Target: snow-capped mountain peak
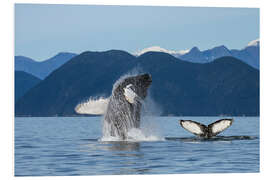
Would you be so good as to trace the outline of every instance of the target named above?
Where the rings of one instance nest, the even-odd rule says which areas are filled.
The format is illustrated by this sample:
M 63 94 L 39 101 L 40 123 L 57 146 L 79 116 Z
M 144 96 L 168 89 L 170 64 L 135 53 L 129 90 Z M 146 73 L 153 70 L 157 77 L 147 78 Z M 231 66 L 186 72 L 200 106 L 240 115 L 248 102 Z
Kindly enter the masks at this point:
M 156 52 L 162 52 L 174 55 L 183 55 L 189 52 L 191 50 L 181 50 L 177 51 L 169 50 L 162 48 L 159 46 L 152 46 L 147 48 L 140 50 L 142 51 L 138 51 L 135 53 L 133 53 L 137 56 L 139 56 L 147 52 L 153 51 Z
M 134 54 L 135 56 L 139 56 L 147 52 L 151 51 L 158 52 L 162 52 L 170 54 L 173 56 L 182 60 L 191 62 L 196 63 L 205 63 L 210 62 L 218 58 L 226 56 L 231 56 L 239 59 L 257 69 L 259 69 L 259 58 L 260 56 L 259 51 L 260 45 L 260 41 L 261 40 L 257 39 L 256 40 L 250 41 L 247 46 L 242 49 L 239 50 L 235 49 L 229 49 L 225 46 L 223 45 L 217 46 L 213 48 L 201 51 L 197 46 L 187 50 L 181 50 L 177 51 L 164 49 L 159 46 L 155 46 L 149 47 L 135 53 Z
M 188 50 L 181 50 L 177 52 L 182 55 L 186 54 L 190 52 L 190 49 L 186 49 Z
M 250 41 L 247 46 L 247 47 L 254 46 L 259 46 L 260 44 L 260 40 L 259 39 L 255 39 L 257 40 Z
M 153 51 L 156 52 L 162 52 L 169 53 L 170 55 L 170 51 L 167 50 L 158 46 L 154 46 L 150 47 L 143 49 L 142 50 L 135 53 L 135 55 L 139 56 L 147 52 Z

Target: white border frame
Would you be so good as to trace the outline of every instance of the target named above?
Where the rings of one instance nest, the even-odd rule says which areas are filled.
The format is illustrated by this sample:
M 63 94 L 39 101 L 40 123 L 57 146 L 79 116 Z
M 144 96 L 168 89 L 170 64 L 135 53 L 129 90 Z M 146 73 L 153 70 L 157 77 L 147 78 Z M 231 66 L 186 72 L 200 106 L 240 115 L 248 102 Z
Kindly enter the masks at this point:
M 2 2 L 0 7 L 1 29 L 1 64 L 1 101 L 1 113 L 5 114 L 1 118 L 1 162 L 1 172 L 0 174 L 2 179 L 17 179 L 14 175 L 14 90 L 14 3 L 36 3 L 59 4 L 77 4 L 100 5 L 135 5 L 158 6 L 171 6 L 216 7 L 235 7 L 256 8 L 260 8 L 260 45 L 261 43 L 260 75 L 260 157 L 261 173 L 231 174 L 195 174 L 165 175 L 139 175 L 103 176 L 81 176 L 72 177 L 68 176 L 38 177 L 39 179 L 90 179 L 102 179 L 106 178 L 115 179 L 155 178 L 184 179 L 188 178 L 195 179 L 226 179 L 230 178 L 237 179 L 243 178 L 248 179 L 264 179 L 268 178 L 270 168 L 269 161 L 269 129 L 269 99 L 269 70 L 268 72 L 270 58 L 269 57 L 269 52 L 270 45 L 269 40 L 270 26 L 269 19 L 270 7 L 267 2 L 267 0 L 180 0 L 168 0 L 164 1 L 160 0 L 104 0 L 59 0 L 55 1 L 43 0 L 10 0 Z M 28 179 L 36 179 L 37 177 L 17 177 L 21 180 Z

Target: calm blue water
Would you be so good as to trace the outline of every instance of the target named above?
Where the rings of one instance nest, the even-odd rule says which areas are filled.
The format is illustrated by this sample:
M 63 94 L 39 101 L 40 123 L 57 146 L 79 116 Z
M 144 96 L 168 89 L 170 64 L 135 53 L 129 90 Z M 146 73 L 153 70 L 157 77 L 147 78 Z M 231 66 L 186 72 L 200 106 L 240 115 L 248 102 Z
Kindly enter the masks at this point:
M 70 175 L 110 175 L 133 174 L 171 174 L 194 173 L 232 173 L 259 172 L 259 117 L 234 117 L 235 121 L 231 127 L 223 132 L 220 136 L 227 136 L 211 141 L 205 141 L 199 140 L 179 126 L 178 119 L 191 119 L 202 123 L 207 124 L 219 119 L 221 117 L 156 117 L 151 119 L 154 134 L 165 138 L 164 140 L 141 142 L 103 142 L 98 140 L 101 136 L 101 117 L 51 117 L 47 118 L 15 118 L 15 176 L 47 176 Z M 250 139 L 241 138 L 248 135 Z

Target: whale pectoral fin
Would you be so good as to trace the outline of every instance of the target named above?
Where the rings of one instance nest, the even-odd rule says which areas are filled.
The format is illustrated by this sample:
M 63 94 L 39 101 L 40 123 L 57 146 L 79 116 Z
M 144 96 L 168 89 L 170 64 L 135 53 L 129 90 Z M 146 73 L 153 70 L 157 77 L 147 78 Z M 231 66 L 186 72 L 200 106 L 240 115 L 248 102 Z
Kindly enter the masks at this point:
M 205 135 L 205 131 L 207 127 L 204 125 L 200 123 L 190 120 L 180 120 L 179 122 L 182 127 L 188 131 L 198 136 L 203 136 Z
M 102 115 L 106 112 L 109 100 L 109 98 L 105 98 L 93 99 L 90 98 L 88 101 L 78 104 L 75 108 L 75 112 L 79 114 L 85 114 L 98 115 Z
M 209 130 L 213 137 L 214 136 L 218 134 L 226 129 L 232 125 L 233 121 L 233 119 L 221 119 L 217 121 L 208 125 Z
M 134 104 L 136 99 L 138 96 L 130 87 L 133 85 L 130 84 L 128 85 L 124 88 L 124 94 L 125 98 L 129 103 Z

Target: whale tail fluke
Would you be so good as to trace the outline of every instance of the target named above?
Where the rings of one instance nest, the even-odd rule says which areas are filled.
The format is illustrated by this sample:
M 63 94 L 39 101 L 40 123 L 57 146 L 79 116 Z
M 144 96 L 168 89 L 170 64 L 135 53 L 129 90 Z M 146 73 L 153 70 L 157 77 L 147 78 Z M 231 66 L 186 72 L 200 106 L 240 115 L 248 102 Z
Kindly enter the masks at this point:
M 222 132 L 226 129 L 232 125 L 233 119 L 221 119 L 217 121 L 216 121 L 213 123 L 212 123 L 207 126 L 203 124 L 199 123 L 195 121 L 189 120 L 180 120 L 179 122 L 180 124 L 183 128 L 197 136 L 202 137 L 209 138 L 218 134 Z
M 226 129 L 232 125 L 233 121 L 233 119 L 221 119 L 217 121 L 208 125 L 208 129 L 209 129 L 212 136 L 216 136 L 218 134 L 222 132 Z
M 189 120 L 180 120 L 180 124 L 183 128 L 197 136 L 203 136 L 205 132 L 205 131 L 207 128 L 208 127 L 204 125 L 195 121 Z

